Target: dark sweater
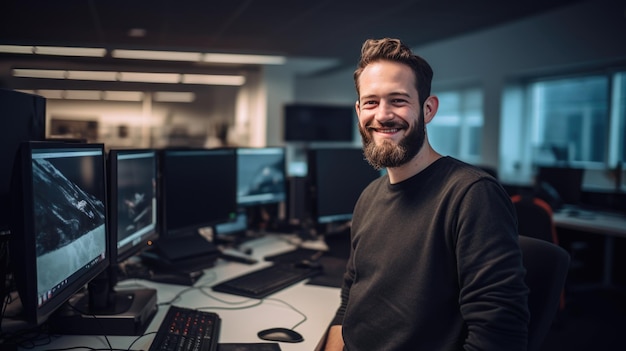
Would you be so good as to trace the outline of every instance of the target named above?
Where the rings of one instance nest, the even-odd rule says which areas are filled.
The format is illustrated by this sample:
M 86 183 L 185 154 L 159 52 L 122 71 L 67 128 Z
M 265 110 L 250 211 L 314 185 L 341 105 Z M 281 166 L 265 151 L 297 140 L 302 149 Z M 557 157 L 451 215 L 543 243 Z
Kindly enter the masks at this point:
M 353 216 L 351 254 L 341 295 L 342 303 L 332 324 L 342 324 L 346 349 L 351 351 L 410 350 L 493 350 L 500 351 L 526 350 L 529 315 L 527 304 L 528 290 L 524 282 L 525 273 L 517 240 L 515 211 L 507 194 L 497 181 L 478 169 L 449 157 L 443 157 L 418 174 L 400 183 L 390 184 L 387 175 L 369 185 L 357 202 Z

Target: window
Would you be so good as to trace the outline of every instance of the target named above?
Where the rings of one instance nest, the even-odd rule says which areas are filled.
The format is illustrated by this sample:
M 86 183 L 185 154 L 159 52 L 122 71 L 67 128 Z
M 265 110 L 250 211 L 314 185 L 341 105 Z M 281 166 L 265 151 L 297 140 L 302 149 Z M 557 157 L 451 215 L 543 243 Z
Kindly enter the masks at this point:
M 526 83 L 512 84 L 505 89 L 503 97 L 500 149 L 500 173 L 504 181 L 530 183 L 538 165 L 566 165 L 585 169 L 583 188 L 590 190 L 614 190 L 617 183 L 615 169 L 624 164 L 626 157 L 626 72 L 610 72 L 605 73 L 591 74 L 577 76 L 537 79 Z
M 530 85 L 531 107 L 533 122 L 533 145 L 539 152 L 534 160 L 537 164 L 548 163 L 601 163 L 605 161 L 607 146 L 606 140 L 609 123 L 609 81 L 607 76 L 592 76 L 588 77 L 572 78 L 537 82 Z M 546 159 L 546 155 L 551 155 L 552 159 Z
M 614 101 L 612 109 L 613 112 L 612 117 L 613 123 L 615 126 L 610 129 L 614 132 L 613 138 L 617 139 L 614 146 L 615 150 L 611 155 L 615 155 L 615 162 L 610 162 L 613 163 L 621 162 L 622 164 L 626 164 L 626 71 L 615 75 L 613 90 Z M 613 161 L 613 156 L 610 160 Z
M 439 108 L 435 118 L 427 125 L 430 144 L 441 154 L 452 156 L 470 163 L 479 163 L 481 155 L 481 144 L 483 120 L 483 95 L 481 90 L 476 88 L 435 93 L 439 100 Z

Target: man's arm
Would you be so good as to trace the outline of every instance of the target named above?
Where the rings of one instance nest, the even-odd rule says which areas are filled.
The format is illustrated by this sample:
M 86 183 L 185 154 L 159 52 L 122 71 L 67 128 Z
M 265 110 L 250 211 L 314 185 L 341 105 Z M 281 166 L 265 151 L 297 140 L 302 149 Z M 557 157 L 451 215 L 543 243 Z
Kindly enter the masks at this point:
M 342 335 L 342 325 L 334 325 L 329 328 L 326 339 L 324 351 L 342 351 L 344 346 Z

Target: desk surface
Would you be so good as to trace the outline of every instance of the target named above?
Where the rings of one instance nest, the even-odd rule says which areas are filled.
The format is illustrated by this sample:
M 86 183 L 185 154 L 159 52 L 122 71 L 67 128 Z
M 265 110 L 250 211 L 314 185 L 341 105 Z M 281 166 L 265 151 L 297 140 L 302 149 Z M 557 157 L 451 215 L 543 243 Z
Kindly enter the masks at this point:
M 259 262 L 256 266 L 218 260 L 215 267 L 207 269 L 205 273 L 193 287 L 157 283 L 141 280 L 129 280 L 118 283 L 118 290 L 146 287 L 157 289 L 158 304 L 172 304 L 184 307 L 197 308 L 218 313 L 222 321 L 219 343 L 259 343 L 266 342 L 257 337 L 257 331 L 273 327 L 284 327 L 291 328 L 305 318 L 286 304 L 291 305 L 305 315 L 307 320 L 294 329 L 303 335 L 304 341 L 300 343 L 279 343 L 282 351 L 313 350 L 325 331 L 340 302 L 340 289 L 309 285 L 304 281 L 272 295 L 259 304 L 259 300 L 246 298 L 212 291 L 211 286 L 218 282 L 261 267 L 271 263 L 262 261 L 262 257 L 294 248 L 294 246 L 276 237 L 268 236 L 248 243 L 244 246 L 253 248 L 253 257 L 258 258 Z M 94 348 L 109 349 L 109 345 L 103 336 L 79 336 L 68 335 L 53 339 L 50 343 L 29 350 L 47 350 L 86 346 Z M 133 344 L 137 337 L 133 336 L 107 336 L 113 349 L 147 350 L 153 339 L 153 334 L 141 338 Z M 161 305 L 156 315 L 148 327 L 146 333 L 156 331 L 165 315 L 169 305 Z
M 608 235 L 622 237 L 626 237 L 626 215 L 617 213 L 599 211 L 577 210 L 573 211 L 563 210 L 554 213 L 554 223 L 558 227 L 583 231 L 592 233 Z

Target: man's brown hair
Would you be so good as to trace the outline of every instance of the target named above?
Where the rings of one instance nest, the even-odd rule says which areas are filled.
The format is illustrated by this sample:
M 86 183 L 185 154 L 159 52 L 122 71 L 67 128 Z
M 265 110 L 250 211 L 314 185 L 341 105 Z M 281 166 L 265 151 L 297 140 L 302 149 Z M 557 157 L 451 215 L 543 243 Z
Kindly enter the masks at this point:
M 359 79 L 362 72 L 366 66 L 374 62 L 384 60 L 406 64 L 411 68 L 415 76 L 415 82 L 419 97 L 421 107 L 430 95 L 433 73 L 432 69 L 428 62 L 421 57 L 412 53 L 409 47 L 398 39 L 386 38 L 382 39 L 369 39 L 364 42 L 361 51 L 361 57 L 354 75 L 354 79 L 357 95 L 360 96 L 360 88 Z

